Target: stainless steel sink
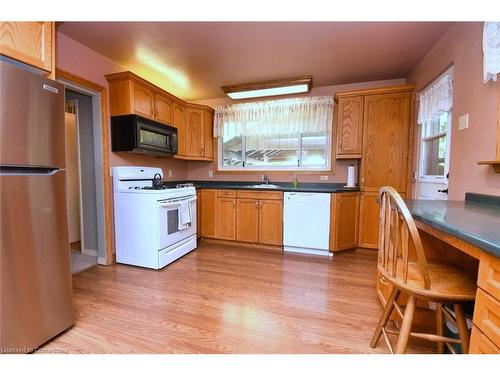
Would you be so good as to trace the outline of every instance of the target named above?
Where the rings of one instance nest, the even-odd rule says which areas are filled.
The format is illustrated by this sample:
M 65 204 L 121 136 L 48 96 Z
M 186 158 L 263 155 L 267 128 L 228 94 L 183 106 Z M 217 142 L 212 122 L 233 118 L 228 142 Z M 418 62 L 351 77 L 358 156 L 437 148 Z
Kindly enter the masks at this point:
M 277 189 L 281 187 L 279 185 L 269 184 L 255 184 L 253 185 L 247 185 L 247 187 L 254 188 L 271 189 Z

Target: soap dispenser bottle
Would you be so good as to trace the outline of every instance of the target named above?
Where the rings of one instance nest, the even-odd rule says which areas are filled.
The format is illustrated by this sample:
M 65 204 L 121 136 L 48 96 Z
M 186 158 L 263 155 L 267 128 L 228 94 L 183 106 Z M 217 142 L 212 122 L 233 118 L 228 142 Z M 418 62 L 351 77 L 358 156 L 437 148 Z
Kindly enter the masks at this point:
M 299 183 L 297 177 L 297 176 L 296 174 L 292 184 L 295 189 L 298 188 Z

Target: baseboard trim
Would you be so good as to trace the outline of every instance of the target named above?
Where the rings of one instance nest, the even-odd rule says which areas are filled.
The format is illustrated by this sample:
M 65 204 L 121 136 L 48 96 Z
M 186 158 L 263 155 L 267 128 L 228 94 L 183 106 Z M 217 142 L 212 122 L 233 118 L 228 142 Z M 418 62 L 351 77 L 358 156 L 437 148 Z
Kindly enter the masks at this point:
M 228 240 L 217 239 L 211 238 L 201 237 L 200 240 L 205 242 L 208 243 L 223 244 L 228 245 L 234 245 L 244 247 L 258 248 L 258 249 L 274 251 L 275 252 L 282 252 L 283 250 L 282 246 L 276 245 L 267 245 L 255 243 L 251 243 L 243 242 Z
M 104 257 L 98 257 L 98 264 L 101 265 L 107 265 L 106 260 Z

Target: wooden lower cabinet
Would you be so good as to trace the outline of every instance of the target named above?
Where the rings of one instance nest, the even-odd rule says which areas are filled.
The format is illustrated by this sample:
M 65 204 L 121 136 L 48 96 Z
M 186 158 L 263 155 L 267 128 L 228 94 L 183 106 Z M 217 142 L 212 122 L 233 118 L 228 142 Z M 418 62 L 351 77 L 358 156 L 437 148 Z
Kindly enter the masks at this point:
M 380 208 L 377 202 L 379 194 L 378 192 L 361 192 L 359 206 L 359 233 L 358 237 L 359 247 L 378 249 L 379 218 L 379 212 Z
M 283 208 L 283 202 L 280 200 L 260 200 L 259 203 L 258 241 L 260 244 L 281 246 L 283 241 L 282 242 Z
M 354 248 L 358 246 L 358 228 L 359 206 L 359 192 L 351 192 L 349 193 L 333 193 L 331 199 L 330 232 L 330 251 L 337 251 Z
M 485 335 L 475 326 L 473 326 L 470 341 L 469 354 L 500 354 L 500 348 L 497 346 Z
M 259 199 L 244 199 L 237 199 L 237 231 L 236 240 L 241 242 L 258 243 L 259 239 Z
M 201 189 L 200 192 L 200 229 L 201 237 L 212 238 L 216 238 L 216 220 L 217 198 L 217 190 L 213 189 Z
M 258 192 L 223 189 L 218 190 L 212 189 L 201 189 L 200 193 L 201 237 L 273 246 L 282 246 L 283 213 L 282 192 Z
M 226 240 L 236 240 L 236 198 L 224 197 L 217 197 L 216 220 L 216 238 Z

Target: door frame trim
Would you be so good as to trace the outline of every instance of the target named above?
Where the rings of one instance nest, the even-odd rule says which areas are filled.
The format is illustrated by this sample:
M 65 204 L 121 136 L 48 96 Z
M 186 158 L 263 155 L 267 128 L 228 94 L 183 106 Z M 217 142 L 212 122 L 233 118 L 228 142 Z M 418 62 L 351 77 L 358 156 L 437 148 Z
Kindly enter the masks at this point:
M 70 88 L 78 90 L 84 93 L 89 94 L 100 102 L 100 109 L 97 113 L 101 123 L 100 131 L 102 167 L 102 179 L 98 179 L 98 183 L 102 181 L 103 217 L 104 223 L 104 257 L 98 257 L 98 263 L 102 265 L 109 265 L 114 263 L 113 250 L 114 246 L 112 229 L 113 223 L 112 218 L 111 185 L 109 155 L 109 120 L 108 97 L 107 89 L 103 86 L 69 72 L 56 68 L 56 80 L 65 84 Z M 99 216 L 98 219 L 98 228 L 99 226 Z M 93 108 L 94 112 L 97 109 Z

